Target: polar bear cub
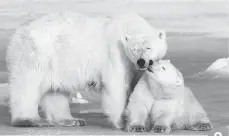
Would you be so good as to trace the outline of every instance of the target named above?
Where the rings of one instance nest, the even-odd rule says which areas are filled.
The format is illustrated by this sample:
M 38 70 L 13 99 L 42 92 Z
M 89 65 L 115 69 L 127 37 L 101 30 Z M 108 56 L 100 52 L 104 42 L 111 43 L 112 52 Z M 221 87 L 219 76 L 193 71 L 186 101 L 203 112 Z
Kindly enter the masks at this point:
M 127 131 L 137 132 L 146 131 L 149 127 L 145 124 L 150 120 L 151 126 L 153 124 L 152 131 L 162 133 L 169 133 L 172 129 L 176 129 L 197 130 L 204 131 L 212 129 L 212 125 L 206 113 L 202 107 L 196 99 L 191 90 L 184 85 L 184 81 L 183 77 L 181 73 L 175 66 L 171 64 L 169 60 L 161 60 L 156 62 L 151 66 L 148 69 L 143 75 L 139 81 L 130 97 L 127 109 L 128 120 L 127 125 Z

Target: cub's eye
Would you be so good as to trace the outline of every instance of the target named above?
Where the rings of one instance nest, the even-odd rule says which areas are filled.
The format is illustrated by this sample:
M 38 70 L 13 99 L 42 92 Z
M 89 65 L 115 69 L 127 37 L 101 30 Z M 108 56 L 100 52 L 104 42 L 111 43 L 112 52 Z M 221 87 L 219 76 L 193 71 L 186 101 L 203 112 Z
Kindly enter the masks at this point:
M 149 50 L 152 49 L 148 47 L 145 49 Z
M 162 69 L 165 70 L 165 68 L 166 67 L 162 66 Z

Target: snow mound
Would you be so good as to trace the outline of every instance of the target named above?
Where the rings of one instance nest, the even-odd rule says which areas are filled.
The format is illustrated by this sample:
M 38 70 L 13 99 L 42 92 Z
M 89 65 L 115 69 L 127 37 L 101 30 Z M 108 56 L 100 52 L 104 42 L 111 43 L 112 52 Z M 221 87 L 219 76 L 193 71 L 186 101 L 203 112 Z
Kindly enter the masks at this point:
M 221 58 L 212 63 L 208 68 L 203 71 L 187 77 L 191 78 L 195 78 L 197 77 L 203 79 L 229 79 L 229 57 L 227 58 Z
M 227 76 L 229 76 L 229 58 L 221 58 L 217 60 L 210 65 L 205 71 L 205 73 L 214 74 L 222 75 Z

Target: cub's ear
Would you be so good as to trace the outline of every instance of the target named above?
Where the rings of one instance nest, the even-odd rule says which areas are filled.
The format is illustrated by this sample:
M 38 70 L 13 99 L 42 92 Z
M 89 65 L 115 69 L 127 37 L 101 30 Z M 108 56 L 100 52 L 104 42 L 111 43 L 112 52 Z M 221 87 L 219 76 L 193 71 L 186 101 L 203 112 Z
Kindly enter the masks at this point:
M 121 42 L 124 44 L 128 42 L 131 38 L 127 33 L 126 35 L 121 37 Z
M 180 71 L 177 70 L 177 74 L 176 83 L 177 86 L 180 86 L 184 84 L 184 81 L 183 76 Z
M 163 40 L 167 39 L 166 38 L 166 34 L 165 31 L 161 30 L 159 30 L 158 33 L 158 37 Z
M 176 86 L 180 86 L 183 85 L 183 81 L 181 79 L 177 79 L 176 82 Z

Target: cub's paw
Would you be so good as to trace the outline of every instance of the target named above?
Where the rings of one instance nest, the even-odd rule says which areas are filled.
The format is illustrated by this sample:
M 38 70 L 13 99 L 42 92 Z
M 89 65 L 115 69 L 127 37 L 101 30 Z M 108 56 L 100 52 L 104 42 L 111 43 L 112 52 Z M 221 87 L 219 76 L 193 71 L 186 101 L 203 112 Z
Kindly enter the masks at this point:
M 132 125 L 128 127 L 126 131 L 129 132 L 146 132 L 146 130 L 145 126 L 141 125 Z
M 58 125 L 69 127 L 81 126 L 85 126 L 86 125 L 86 121 L 82 119 L 64 119 L 66 120 L 62 120 L 58 122 Z
M 20 127 L 53 127 L 54 125 L 46 121 L 42 120 L 35 120 L 37 121 L 26 119 L 18 119 L 16 120 L 11 123 L 13 125 L 11 126 Z
M 203 123 L 199 122 L 195 124 L 194 124 L 192 128 L 192 130 L 197 131 L 207 131 L 212 129 L 213 127 L 214 126 L 210 123 Z
M 155 125 L 152 129 L 153 132 L 158 133 L 170 133 L 171 132 L 171 128 L 169 127 L 164 126 L 160 125 Z

